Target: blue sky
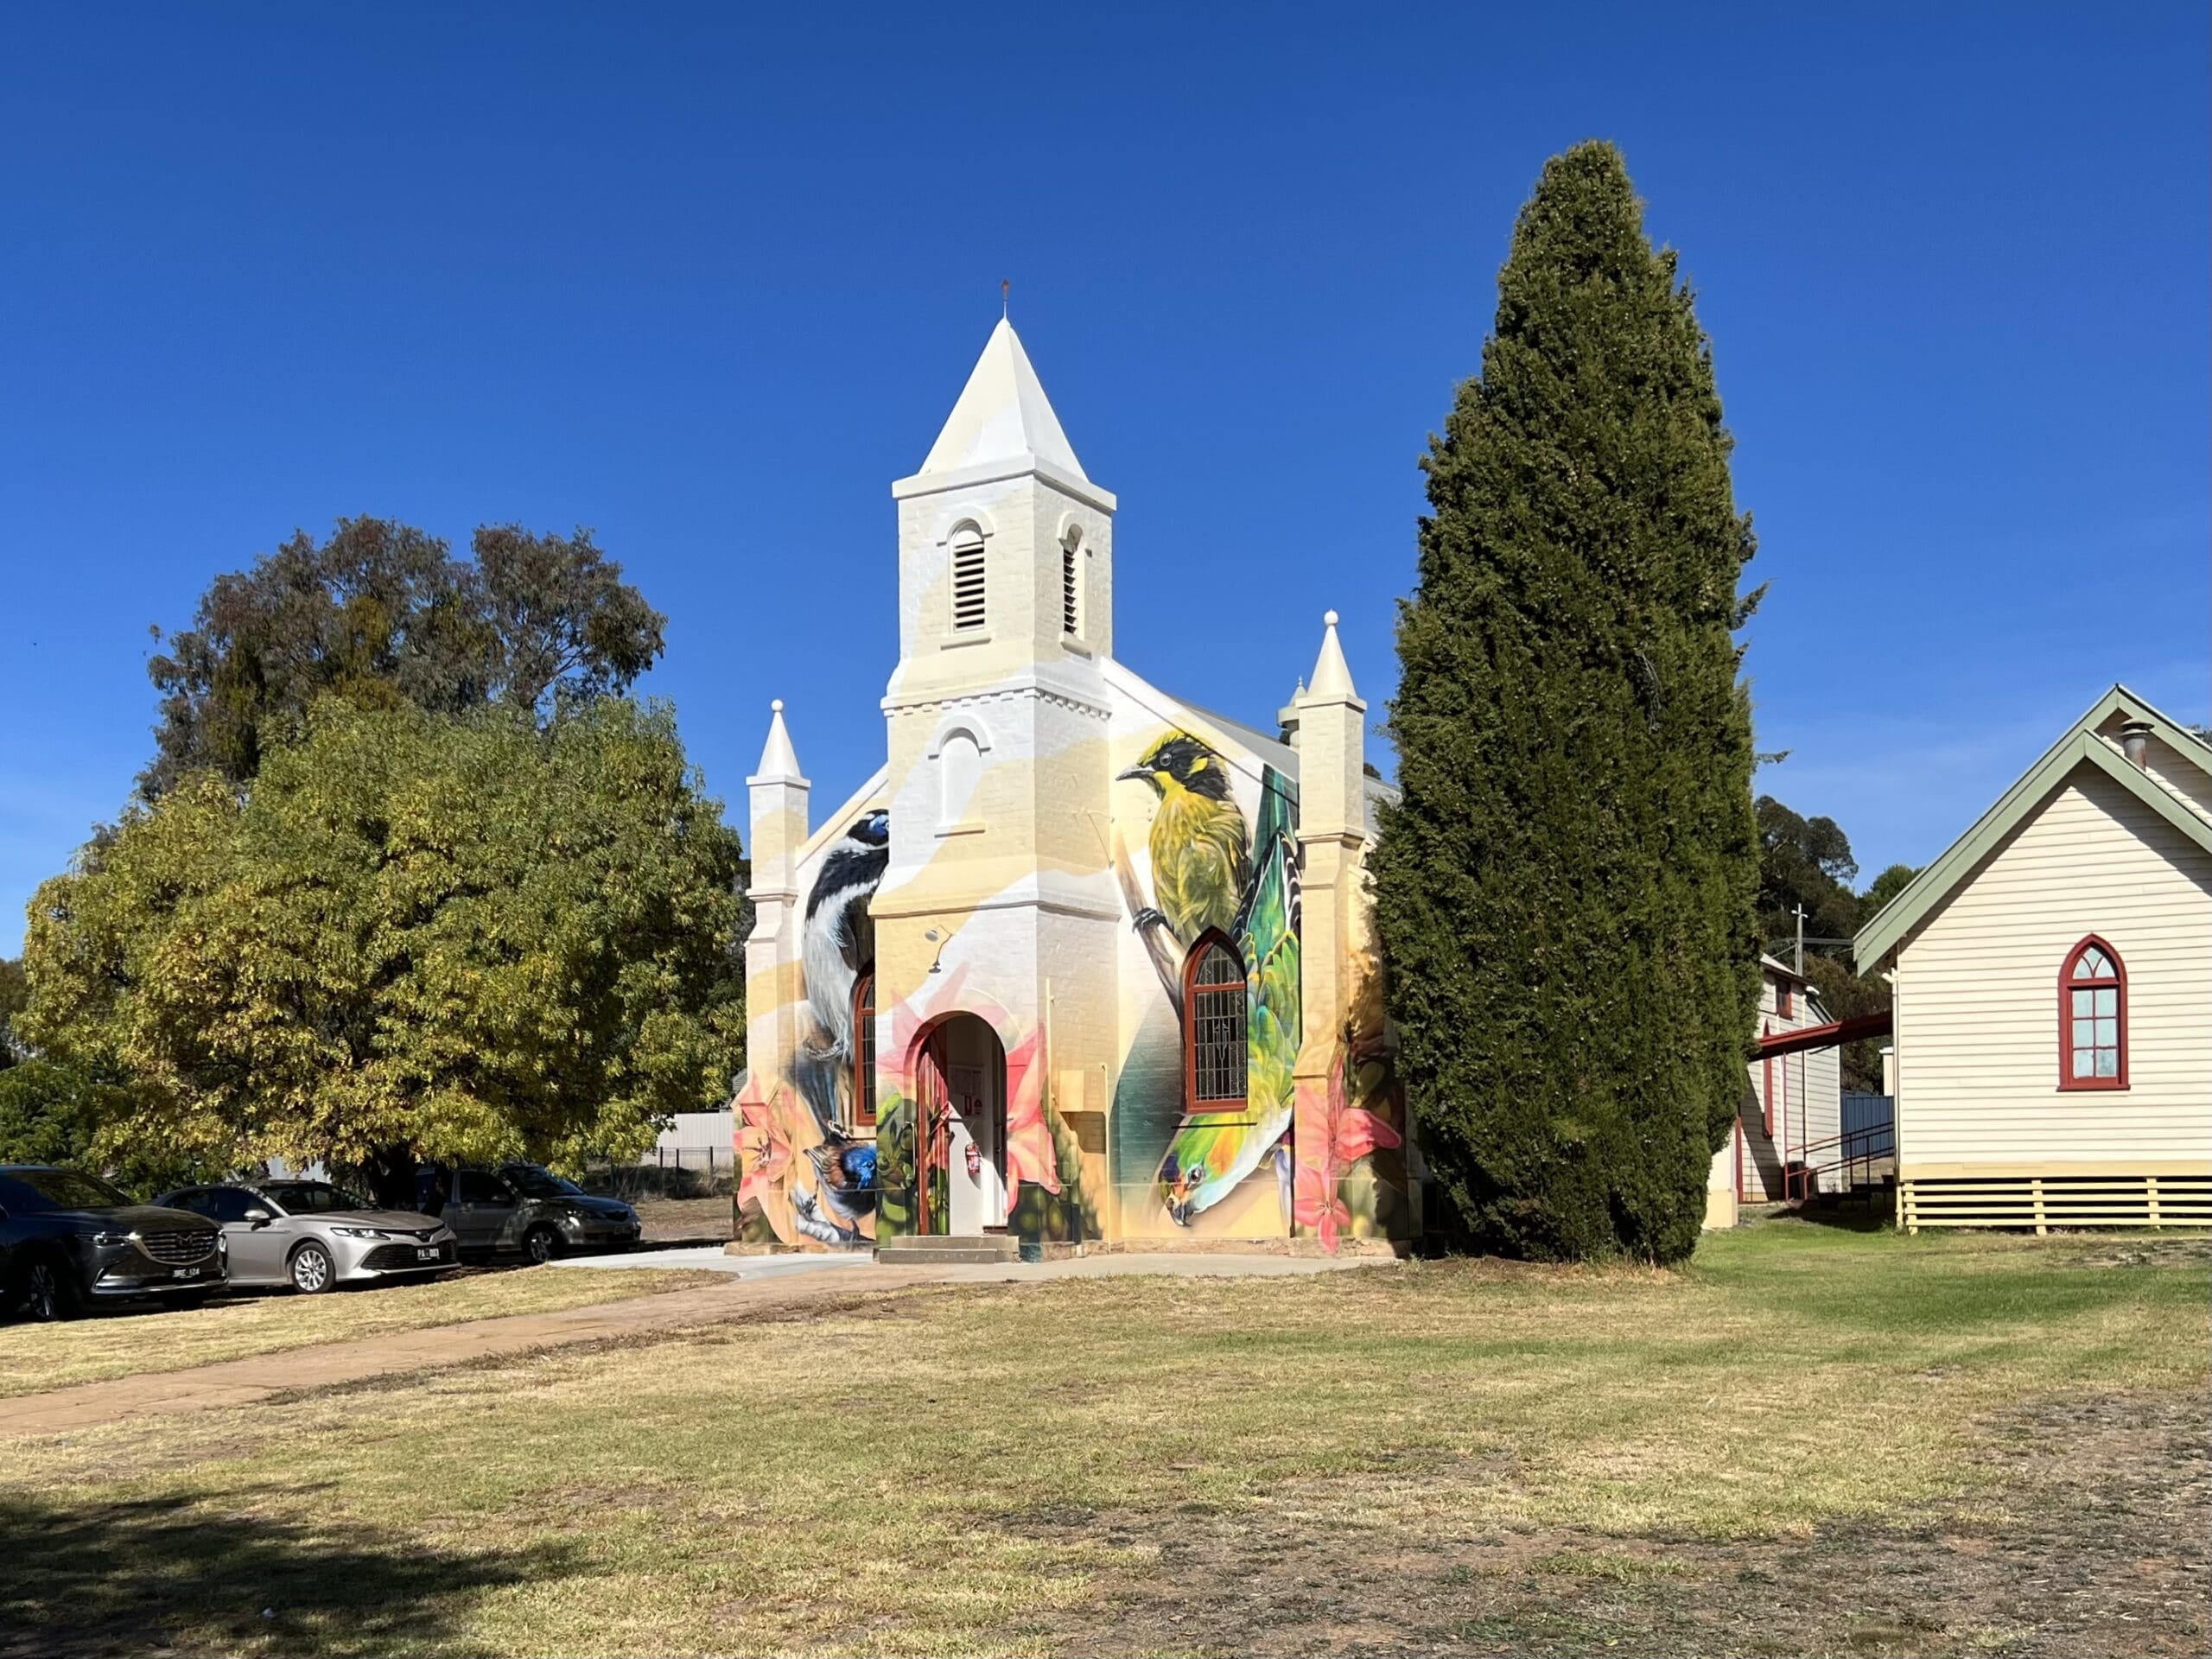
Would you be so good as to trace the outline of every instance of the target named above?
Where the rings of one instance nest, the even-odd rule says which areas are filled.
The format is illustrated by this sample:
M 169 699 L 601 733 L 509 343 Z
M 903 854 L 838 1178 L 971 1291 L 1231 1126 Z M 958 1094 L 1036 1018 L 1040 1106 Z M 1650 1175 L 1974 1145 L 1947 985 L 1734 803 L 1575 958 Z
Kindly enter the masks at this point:
M 2096 8 L 1397 9 L 844 8 L 822 22 L 752 8 L 10 8 L 0 37 L 0 953 L 16 949 L 30 890 L 124 802 L 149 747 L 149 626 L 181 626 L 211 576 L 342 513 L 389 514 L 464 542 L 479 522 L 591 527 L 671 622 L 667 656 L 644 689 L 675 701 L 693 758 L 735 812 L 778 695 L 824 810 L 881 759 L 880 696 L 894 650 L 893 480 L 919 463 L 998 312 L 998 282 L 1086 470 L 1116 492 L 1119 654 L 1196 702 L 1264 721 L 1311 663 L 1328 607 L 1377 715 L 1393 682 L 1392 602 L 1411 585 L 1421 449 L 1478 360 L 1513 218 L 1547 155 L 1591 135 L 1622 143 L 1649 215 L 1698 286 L 1770 594 L 1750 633 L 1761 745 L 1792 752 L 1760 786 L 1846 826 L 1866 869 L 1930 858 L 2114 679 L 2196 721 L 2208 715 L 2208 21 L 2194 3 Z

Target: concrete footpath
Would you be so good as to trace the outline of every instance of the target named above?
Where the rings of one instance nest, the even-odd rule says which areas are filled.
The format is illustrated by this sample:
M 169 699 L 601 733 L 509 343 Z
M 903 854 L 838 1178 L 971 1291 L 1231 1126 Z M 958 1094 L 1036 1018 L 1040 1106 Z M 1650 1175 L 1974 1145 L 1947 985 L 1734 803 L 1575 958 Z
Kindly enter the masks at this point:
M 1373 1258 L 1330 1259 L 1274 1255 L 1115 1254 L 1033 1264 L 884 1266 L 864 1255 L 732 1256 L 704 1248 L 635 1252 L 619 1256 L 574 1258 L 562 1265 L 601 1268 L 706 1268 L 728 1274 L 728 1281 L 552 1313 L 486 1319 L 169 1371 L 137 1375 L 0 1401 L 0 1440 L 68 1432 L 137 1418 L 252 1404 L 288 1391 L 330 1387 L 581 1343 L 657 1337 L 798 1306 L 852 1303 L 878 1294 L 925 1287 L 1151 1274 L 1179 1277 L 1279 1276 L 1377 1265 Z

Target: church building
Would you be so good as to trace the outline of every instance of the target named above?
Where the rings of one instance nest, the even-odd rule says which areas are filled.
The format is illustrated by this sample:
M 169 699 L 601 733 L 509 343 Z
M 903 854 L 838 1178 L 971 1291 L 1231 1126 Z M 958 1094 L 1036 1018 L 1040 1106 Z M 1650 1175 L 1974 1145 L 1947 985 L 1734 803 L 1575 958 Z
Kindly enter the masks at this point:
M 892 485 L 898 523 L 899 652 L 884 697 L 886 762 L 852 798 L 817 817 L 780 701 L 749 789 L 754 927 L 747 944 L 749 1069 L 737 1090 L 740 1246 L 867 1249 L 903 1237 L 954 1236 L 1060 1247 L 1306 1240 L 1332 1251 L 1353 1240 L 1402 1244 L 1419 1233 L 1419 1178 L 1370 934 L 1365 862 L 1387 786 L 1364 765 L 1366 714 L 1328 614 L 1313 667 L 1269 733 L 1193 706 L 1136 676 L 1115 658 L 1113 496 L 1085 474 L 1012 327 L 1001 321 L 919 470 Z

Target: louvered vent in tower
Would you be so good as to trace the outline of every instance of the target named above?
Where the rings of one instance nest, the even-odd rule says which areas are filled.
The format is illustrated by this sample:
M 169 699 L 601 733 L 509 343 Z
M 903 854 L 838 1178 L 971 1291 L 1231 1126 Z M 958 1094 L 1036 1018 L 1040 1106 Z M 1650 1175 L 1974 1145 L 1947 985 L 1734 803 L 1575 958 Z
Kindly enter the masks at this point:
M 969 526 L 955 534 L 951 549 L 952 575 L 952 622 L 956 631 L 982 628 L 986 623 L 985 548 L 981 534 Z
M 1063 611 L 1064 632 L 1070 636 L 1079 635 L 1079 569 L 1081 533 L 1079 528 L 1071 527 L 1063 541 Z

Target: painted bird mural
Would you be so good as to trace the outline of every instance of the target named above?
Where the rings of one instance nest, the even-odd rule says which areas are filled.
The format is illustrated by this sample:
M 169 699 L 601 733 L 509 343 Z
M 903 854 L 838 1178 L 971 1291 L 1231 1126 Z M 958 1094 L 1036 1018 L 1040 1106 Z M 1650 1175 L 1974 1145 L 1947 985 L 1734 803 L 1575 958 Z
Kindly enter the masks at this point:
M 1186 732 L 1171 731 L 1121 777 L 1147 781 L 1160 798 L 1149 838 L 1155 904 L 1134 917 L 1138 929 L 1165 928 L 1185 950 L 1209 928 L 1218 928 L 1231 938 L 1246 969 L 1248 1110 L 1192 1117 L 1179 1127 L 1163 1157 L 1158 1178 L 1161 1198 L 1172 1219 L 1182 1226 L 1225 1196 L 1259 1166 L 1290 1128 L 1294 1097 L 1294 1069 L 1301 1037 L 1299 891 L 1294 785 L 1271 767 L 1262 772 L 1258 836 L 1252 836 L 1229 787 L 1229 768 L 1216 751 Z
M 877 1196 L 878 1152 L 872 1143 L 853 1141 L 834 1130 L 823 1142 L 806 1152 L 814 1178 L 810 1185 L 795 1180 L 791 1186 L 795 1223 L 802 1234 L 825 1244 L 849 1244 L 857 1241 L 861 1219 L 874 1210 Z
M 1300 927 L 1301 919 L 1294 844 L 1289 836 L 1277 830 L 1263 839 L 1251 887 L 1231 934 L 1247 966 L 1248 1105 L 1243 1114 L 1196 1116 L 1179 1126 L 1162 1160 L 1159 1180 L 1163 1202 L 1172 1219 L 1182 1226 L 1236 1188 L 1283 1140 L 1294 1120 L 1295 1063 L 1301 1036 Z
M 1140 930 L 1164 925 L 1185 950 L 1210 927 L 1230 932 L 1240 907 L 1249 877 L 1250 841 L 1244 816 L 1230 791 L 1230 775 L 1224 759 L 1203 741 L 1185 732 L 1171 729 L 1119 779 L 1145 782 L 1159 800 L 1148 838 L 1154 903 L 1133 918 Z
M 879 808 L 861 817 L 827 852 L 807 899 L 802 926 L 801 955 L 812 1028 L 800 1039 L 792 1064 L 792 1080 L 825 1134 L 838 1121 L 840 1083 L 849 1077 L 855 1052 L 853 996 L 857 977 L 870 952 L 872 929 L 867 906 L 881 880 L 888 860 L 888 812 Z

